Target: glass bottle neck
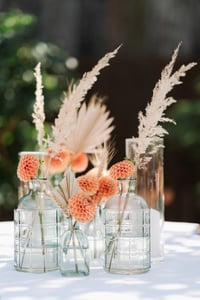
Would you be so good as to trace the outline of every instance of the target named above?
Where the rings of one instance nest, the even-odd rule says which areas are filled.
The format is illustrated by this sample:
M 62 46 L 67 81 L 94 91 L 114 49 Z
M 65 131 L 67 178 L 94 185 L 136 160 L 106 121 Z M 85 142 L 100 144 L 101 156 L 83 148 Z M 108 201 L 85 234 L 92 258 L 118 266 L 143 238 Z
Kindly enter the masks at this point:
M 123 179 L 119 179 L 117 180 L 118 182 L 119 193 L 121 194 L 126 193 L 134 193 L 135 191 L 136 179 L 134 178 L 125 178 Z
M 29 193 L 21 198 L 19 204 L 19 208 L 30 209 L 51 209 L 56 207 L 54 202 L 51 196 L 51 192 L 50 191 L 51 189 L 46 178 L 40 179 L 36 178 L 29 181 L 30 190 Z
M 30 190 L 33 192 L 43 193 L 47 191 L 48 187 L 48 182 L 47 178 L 33 178 L 35 179 L 31 179 L 29 183 Z
M 45 178 L 39 178 L 41 179 L 35 178 L 37 179 L 32 179 L 30 182 L 31 187 L 30 188 L 31 192 L 31 196 L 34 201 L 35 199 L 35 203 L 36 207 L 41 208 L 45 208 L 46 205 L 47 207 L 47 203 L 49 196 L 50 198 L 49 192 L 49 188 L 47 183 L 47 179 Z

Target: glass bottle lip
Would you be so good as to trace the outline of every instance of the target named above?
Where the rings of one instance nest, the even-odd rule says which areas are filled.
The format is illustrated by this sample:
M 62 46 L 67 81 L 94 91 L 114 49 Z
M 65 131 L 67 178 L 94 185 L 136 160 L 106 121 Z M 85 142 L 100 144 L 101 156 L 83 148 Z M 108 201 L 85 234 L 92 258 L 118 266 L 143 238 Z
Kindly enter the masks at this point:
M 130 177 L 126 178 L 117 178 L 117 181 L 121 181 L 119 182 L 124 181 L 133 181 L 134 182 L 138 179 L 135 177 Z
M 44 151 L 22 151 L 18 153 L 19 156 L 26 155 L 27 154 L 37 156 L 49 156 L 49 153 Z
M 43 182 L 48 180 L 47 177 L 34 177 L 36 178 L 31 178 L 30 181 L 35 181 L 33 182 L 38 181 L 43 181 Z

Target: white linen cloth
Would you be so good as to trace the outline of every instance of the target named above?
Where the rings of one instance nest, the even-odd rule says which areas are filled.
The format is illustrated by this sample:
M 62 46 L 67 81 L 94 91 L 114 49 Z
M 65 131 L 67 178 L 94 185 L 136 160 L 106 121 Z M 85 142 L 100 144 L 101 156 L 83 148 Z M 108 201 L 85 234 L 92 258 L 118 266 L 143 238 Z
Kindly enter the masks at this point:
M 153 264 L 149 272 L 137 275 L 119 275 L 106 273 L 98 262 L 92 262 L 91 265 L 90 275 L 86 277 L 62 277 L 58 271 L 41 274 L 36 274 L 20 272 L 16 271 L 13 266 L 13 222 L 0 222 L 0 300 L 33 300 L 37 299 L 52 300 L 64 299 L 69 300 L 150 300 L 200 300 L 200 235 L 196 233 L 197 224 L 189 223 L 165 222 L 164 230 L 165 244 L 164 261 Z

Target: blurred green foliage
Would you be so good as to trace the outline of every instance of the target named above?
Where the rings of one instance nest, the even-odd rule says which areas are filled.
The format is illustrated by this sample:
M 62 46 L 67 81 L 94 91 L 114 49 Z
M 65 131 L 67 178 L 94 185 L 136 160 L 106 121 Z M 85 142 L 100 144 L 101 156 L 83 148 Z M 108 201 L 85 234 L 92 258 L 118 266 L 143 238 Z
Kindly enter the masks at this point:
M 168 130 L 169 134 L 166 139 L 170 150 L 179 162 L 179 174 L 185 177 L 181 187 L 183 190 L 187 185 L 191 185 L 191 197 L 190 202 L 193 198 L 195 201 L 194 205 L 196 209 L 194 209 L 197 223 L 200 216 L 200 150 L 200 100 L 183 99 L 177 102 L 171 109 L 169 114 L 171 118 L 176 121 L 176 125 L 169 124 L 166 129 Z M 198 85 L 200 81 L 199 77 L 196 84 Z M 198 87 L 195 86 L 196 92 Z
M 37 22 L 36 16 L 25 14 L 19 11 L 0 12 L 0 206 L 2 211 L 11 211 L 17 204 L 17 194 L 18 180 L 16 176 L 16 170 L 18 159 L 18 152 L 24 150 L 32 150 L 36 149 L 36 134 L 34 126 L 32 122 L 32 114 L 33 104 L 35 100 L 35 80 L 33 71 L 38 62 L 41 62 L 44 90 L 45 106 L 45 110 L 47 121 L 51 123 L 57 114 L 60 106 L 63 91 L 67 90 L 67 86 L 71 79 L 76 77 L 76 71 L 67 69 L 66 64 L 67 54 L 55 45 L 40 41 L 34 39 Z
M 173 144 L 175 150 L 181 149 L 181 151 L 184 151 L 186 157 L 189 157 L 191 161 L 196 161 L 200 159 L 199 151 L 200 147 L 200 100 L 192 101 L 194 100 L 188 100 L 184 99 L 176 103 L 170 113 L 170 117 L 172 117 L 176 122 L 176 128 L 169 127 L 170 134 L 168 138 Z

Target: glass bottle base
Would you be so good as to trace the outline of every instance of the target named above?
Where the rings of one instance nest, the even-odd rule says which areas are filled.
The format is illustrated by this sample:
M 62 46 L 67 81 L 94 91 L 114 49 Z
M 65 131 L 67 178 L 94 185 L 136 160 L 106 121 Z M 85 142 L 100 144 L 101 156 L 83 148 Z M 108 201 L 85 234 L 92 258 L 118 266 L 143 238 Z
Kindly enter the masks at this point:
M 115 269 L 111 268 L 113 269 L 105 268 L 104 266 L 104 270 L 109 273 L 115 274 L 128 275 L 134 275 L 148 272 L 150 269 L 149 267 L 145 269 L 141 269 L 129 270 L 123 270 Z

